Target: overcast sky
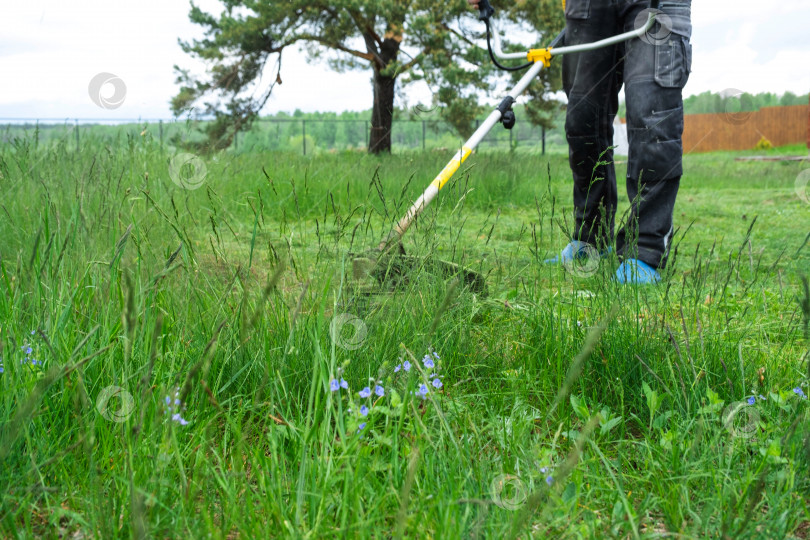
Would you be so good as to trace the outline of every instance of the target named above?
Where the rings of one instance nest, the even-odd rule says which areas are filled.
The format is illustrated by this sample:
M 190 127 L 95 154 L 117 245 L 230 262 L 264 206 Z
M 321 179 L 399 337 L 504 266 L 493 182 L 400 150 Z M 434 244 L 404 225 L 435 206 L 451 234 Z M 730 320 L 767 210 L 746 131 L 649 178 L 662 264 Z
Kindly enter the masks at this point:
M 178 37 L 188 39 L 199 35 L 198 29 L 188 21 L 189 3 L 185 0 L 0 0 L 0 117 L 59 118 L 170 118 L 169 100 L 176 92 L 172 66 L 193 66 L 177 45 Z M 684 93 L 688 95 L 708 91 L 720 92 L 730 88 L 750 92 L 810 92 L 810 0 L 778 0 L 765 3 L 760 0 L 696 0 L 693 4 L 693 72 Z M 301 52 L 285 53 L 282 85 L 277 88 L 263 112 L 370 109 L 371 89 L 367 72 L 332 73 L 323 64 L 309 65 Z M 123 105 L 113 110 L 94 105 L 87 90 L 91 80 L 100 72 L 113 73 L 127 85 Z M 431 99 L 427 88 L 414 86 L 405 91 L 410 105 Z M 200 0 L 201 7 L 217 6 L 216 0 Z M 110 85 L 103 90 L 105 97 L 112 97 L 113 89 Z M 492 96 L 491 103 L 496 104 L 499 98 Z

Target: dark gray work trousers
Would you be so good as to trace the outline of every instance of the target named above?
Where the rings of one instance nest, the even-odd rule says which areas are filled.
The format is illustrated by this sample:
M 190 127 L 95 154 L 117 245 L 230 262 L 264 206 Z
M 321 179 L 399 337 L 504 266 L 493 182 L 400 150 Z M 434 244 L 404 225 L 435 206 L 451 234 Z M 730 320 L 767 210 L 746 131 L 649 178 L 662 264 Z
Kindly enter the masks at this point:
M 640 259 L 655 268 L 663 268 L 666 264 L 673 231 L 673 211 L 682 173 L 683 89 L 691 70 L 691 0 L 661 1 L 659 21 L 644 37 L 601 49 L 563 56 L 563 84 L 568 100 L 565 128 L 574 183 L 575 230 L 572 238 L 598 245 L 601 250 L 615 242 L 618 257 Z M 640 27 L 646 22 L 647 2 L 632 0 L 566 0 L 566 46 L 592 42 Z M 632 209 L 614 238 L 614 225 L 617 203 L 617 188 L 613 160 L 613 123 L 618 107 L 618 94 L 623 83 L 625 88 L 629 150 L 626 185 Z

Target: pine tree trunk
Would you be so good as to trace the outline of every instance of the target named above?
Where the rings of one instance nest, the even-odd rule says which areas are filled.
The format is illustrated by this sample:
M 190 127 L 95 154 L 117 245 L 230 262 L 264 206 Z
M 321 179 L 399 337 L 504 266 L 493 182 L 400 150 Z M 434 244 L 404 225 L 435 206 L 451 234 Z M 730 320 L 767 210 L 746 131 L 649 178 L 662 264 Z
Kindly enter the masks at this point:
M 382 75 L 379 70 L 375 68 L 373 82 L 374 97 L 368 151 L 372 154 L 391 153 L 391 135 L 394 107 L 395 85 L 395 78 Z

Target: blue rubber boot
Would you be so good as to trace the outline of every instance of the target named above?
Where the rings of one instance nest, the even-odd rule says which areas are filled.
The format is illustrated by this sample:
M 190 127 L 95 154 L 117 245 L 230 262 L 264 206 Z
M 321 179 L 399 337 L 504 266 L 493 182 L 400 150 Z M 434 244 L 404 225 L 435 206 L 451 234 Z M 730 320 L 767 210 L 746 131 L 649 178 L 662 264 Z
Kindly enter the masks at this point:
M 621 263 L 616 272 L 616 278 L 619 284 L 650 284 L 657 283 L 662 279 L 657 270 L 653 268 L 643 261 L 636 259 L 627 259 Z
M 572 240 L 561 252 L 560 254 L 552 258 L 543 261 L 547 264 L 562 264 L 564 265 L 572 263 L 576 259 L 585 259 L 592 255 L 595 250 L 591 244 L 577 240 Z M 612 252 L 612 248 L 608 248 L 607 250 L 599 253 L 599 257 L 603 257 L 608 253 Z
M 588 245 L 586 242 L 576 240 L 572 240 L 561 252 L 560 254 L 550 259 L 543 260 L 546 264 L 565 264 L 571 262 L 576 258 L 586 256 L 585 250 Z

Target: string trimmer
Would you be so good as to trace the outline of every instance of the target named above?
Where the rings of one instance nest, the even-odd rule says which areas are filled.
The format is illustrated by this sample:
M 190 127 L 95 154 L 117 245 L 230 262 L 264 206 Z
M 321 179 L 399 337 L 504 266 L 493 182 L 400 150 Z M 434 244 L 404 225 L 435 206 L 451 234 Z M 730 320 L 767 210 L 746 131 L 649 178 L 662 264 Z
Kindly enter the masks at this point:
M 421 262 L 414 258 L 406 256 L 400 239 L 416 219 L 432 201 L 492 128 L 500 122 L 507 129 L 512 129 L 515 123 L 515 116 L 512 107 L 517 97 L 522 94 L 541 70 L 550 66 L 551 59 L 556 56 L 593 50 L 641 37 L 654 26 L 659 0 L 651 0 L 647 23 L 638 29 L 591 43 L 569 46 L 557 46 L 564 41 L 564 30 L 545 48 L 506 54 L 501 48 L 500 36 L 491 19 L 495 12 L 488 0 L 481 0 L 479 4 L 479 19 L 486 24 L 487 47 L 492 61 L 498 68 L 509 71 L 528 70 L 428 186 L 386 237 L 373 252 L 353 259 L 353 271 L 355 278 L 371 275 L 382 282 L 392 279 L 401 279 L 412 267 L 420 265 L 447 275 L 458 275 L 475 291 L 483 292 L 486 288 L 485 280 L 480 274 L 445 261 Z M 526 59 L 527 63 L 512 67 L 501 65 L 496 58 L 507 60 Z

